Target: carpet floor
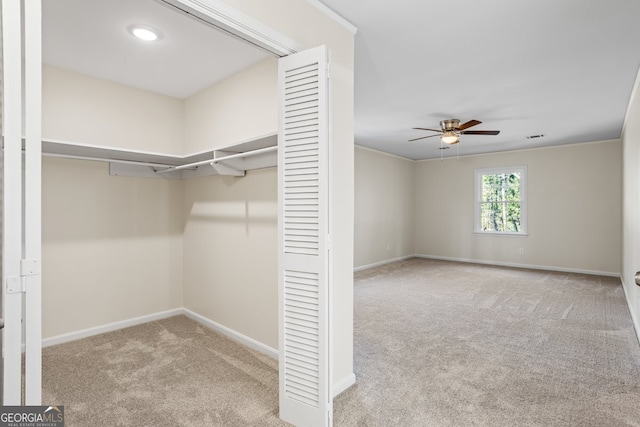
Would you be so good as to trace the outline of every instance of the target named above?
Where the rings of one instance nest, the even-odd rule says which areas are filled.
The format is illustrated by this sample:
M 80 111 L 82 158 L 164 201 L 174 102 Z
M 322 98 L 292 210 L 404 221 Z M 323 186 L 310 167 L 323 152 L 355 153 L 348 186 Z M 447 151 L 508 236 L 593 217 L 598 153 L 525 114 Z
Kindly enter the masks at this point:
M 137 426 L 275 426 L 284 425 L 278 418 L 278 380 L 277 361 L 240 345 L 184 316 L 177 316 L 43 349 L 43 402 L 54 402 L 65 407 L 66 426 Z
M 354 354 L 357 385 L 343 393 L 335 402 L 336 425 L 381 426 L 640 426 L 640 350 L 619 279 L 604 277 L 507 268 L 419 259 L 413 259 L 363 271 L 356 275 Z
M 640 349 L 618 278 L 505 268 L 419 259 L 410 259 L 357 273 L 355 280 L 354 357 L 357 384 L 334 399 L 334 419 L 337 426 L 640 426 Z M 183 316 L 175 317 L 43 349 L 43 402 L 64 405 L 68 426 L 285 426 L 277 417 L 278 395 L 277 362 L 233 342 Z

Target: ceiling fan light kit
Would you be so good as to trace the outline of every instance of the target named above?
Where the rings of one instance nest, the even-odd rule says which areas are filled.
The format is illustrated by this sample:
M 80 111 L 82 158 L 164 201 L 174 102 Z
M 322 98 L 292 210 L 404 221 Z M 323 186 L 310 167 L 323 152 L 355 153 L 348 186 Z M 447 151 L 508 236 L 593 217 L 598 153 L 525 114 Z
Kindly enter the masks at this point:
M 454 131 L 445 131 L 441 138 L 441 141 L 447 144 L 455 144 L 459 142 L 459 138 L 458 134 Z

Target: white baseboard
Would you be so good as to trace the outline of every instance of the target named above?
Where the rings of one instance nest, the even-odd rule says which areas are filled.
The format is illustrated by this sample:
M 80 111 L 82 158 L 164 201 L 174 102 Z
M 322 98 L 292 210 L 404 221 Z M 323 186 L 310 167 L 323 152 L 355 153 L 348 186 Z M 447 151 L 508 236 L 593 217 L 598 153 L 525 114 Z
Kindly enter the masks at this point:
M 604 276 L 620 278 L 620 272 L 610 272 L 559 267 L 538 265 L 515 263 L 501 262 L 472 259 L 438 256 L 422 254 L 417 254 L 413 257 L 429 259 L 449 261 L 481 264 L 528 269 L 543 270 L 582 274 Z
M 354 272 L 356 272 L 361 271 L 391 263 L 406 260 L 415 257 L 415 255 L 406 255 L 408 256 L 404 256 L 392 259 L 382 261 L 357 267 L 354 268 Z
M 349 375 L 340 380 L 336 382 L 332 385 L 332 395 L 334 398 L 349 388 L 356 383 L 356 377 L 354 373 L 350 373 Z
M 632 320 L 636 334 L 639 343 L 640 345 L 640 320 L 637 316 L 632 307 L 631 302 L 630 296 L 625 285 L 624 278 L 621 277 L 622 286 L 624 291 L 625 297 Z
M 209 319 L 186 308 L 182 308 L 181 312 L 188 317 L 212 329 L 217 331 L 231 339 L 277 360 L 278 360 L 278 350 L 272 348 L 258 341 L 237 332 L 214 321 Z
M 85 329 L 48 338 L 42 340 L 42 347 L 46 347 L 73 341 L 104 333 L 113 331 L 133 326 L 182 314 L 182 308 L 178 308 L 121 321 L 115 322 L 100 326 Z
M 183 307 L 182 309 L 183 314 L 200 323 L 212 329 L 217 331 L 231 339 L 252 349 L 271 357 L 277 361 L 279 358 L 279 351 L 237 332 L 214 321 Z M 334 397 L 340 394 L 353 385 L 356 381 L 355 373 L 352 373 L 332 385 L 332 392 Z

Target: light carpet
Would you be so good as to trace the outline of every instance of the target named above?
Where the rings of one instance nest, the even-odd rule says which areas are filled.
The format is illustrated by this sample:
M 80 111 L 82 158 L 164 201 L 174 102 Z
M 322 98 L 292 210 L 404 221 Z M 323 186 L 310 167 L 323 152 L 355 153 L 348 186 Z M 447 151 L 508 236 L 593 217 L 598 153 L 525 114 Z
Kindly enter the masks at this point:
M 240 345 L 184 316 L 177 316 L 43 349 L 43 403 L 65 405 L 66 427 L 81 426 L 261 426 L 284 425 L 277 417 L 278 399 L 278 382 L 277 361 Z
M 355 285 L 354 355 L 357 384 L 335 399 L 335 426 L 640 426 L 640 350 L 618 278 L 504 268 L 420 259 L 411 259 L 356 273 Z M 175 317 L 44 349 L 43 354 L 43 402 L 65 405 L 67 426 L 269 426 L 286 425 L 277 418 L 278 392 L 277 362 L 229 340 L 181 315 Z
M 506 268 L 420 259 L 412 259 L 357 273 L 356 278 L 355 342 L 355 368 L 358 384 L 345 392 L 336 402 L 336 425 L 383 426 L 640 426 L 640 351 L 619 279 L 604 277 Z

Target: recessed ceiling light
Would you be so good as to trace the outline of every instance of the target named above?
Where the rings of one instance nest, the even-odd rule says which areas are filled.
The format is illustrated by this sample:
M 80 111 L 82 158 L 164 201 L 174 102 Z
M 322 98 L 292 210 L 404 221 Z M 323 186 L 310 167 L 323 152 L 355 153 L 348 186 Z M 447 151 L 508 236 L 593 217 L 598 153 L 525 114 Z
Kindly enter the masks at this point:
M 162 34 L 159 30 L 149 26 L 145 25 L 132 25 L 128 27 L 129 32 L 135 37 L 141 40 L 148 41 L 154 41 L 158 40 L 162 38 Z

